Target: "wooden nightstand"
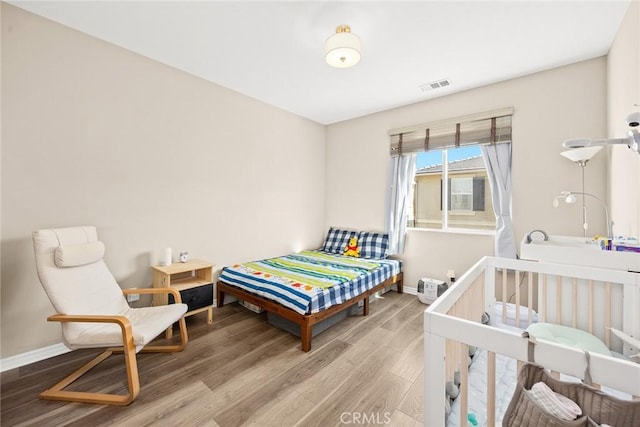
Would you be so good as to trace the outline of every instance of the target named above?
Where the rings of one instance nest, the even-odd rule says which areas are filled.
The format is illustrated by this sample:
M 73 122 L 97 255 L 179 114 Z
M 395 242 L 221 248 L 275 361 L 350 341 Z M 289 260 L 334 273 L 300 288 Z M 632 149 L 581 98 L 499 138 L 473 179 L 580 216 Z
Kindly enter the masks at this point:
M 207 311 L 207 320 L 210 325 L 213 320 L 213 264 L 206 261 L 194 259 L 184 263 L 176 263 L 166 266 L 152 266 L 153 274 L 153 288 L 166 288 L 170 287 L 180 292 L 181 296 L 182 302 L 188 305 L 188 310 L 184 317 L 202 312 Z M 153 296 L 153 305 L 165 305 L 170 302 L 173 303 L 173 296 L 169 296 L 165 294 L 162 294 Z M 172 326 L 166 330 L 166 338 L 172 338 Z

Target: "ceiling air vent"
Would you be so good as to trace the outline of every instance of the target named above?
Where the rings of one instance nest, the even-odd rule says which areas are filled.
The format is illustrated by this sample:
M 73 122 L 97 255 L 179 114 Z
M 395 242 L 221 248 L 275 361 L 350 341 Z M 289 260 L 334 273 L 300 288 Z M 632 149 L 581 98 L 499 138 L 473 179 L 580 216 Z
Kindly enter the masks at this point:
M 449 86 L 451 85 L 451 81 L 448 79 L 444 79 L 440 80 L 429 83 L 419 86 L 422 91 L 425 92 Z

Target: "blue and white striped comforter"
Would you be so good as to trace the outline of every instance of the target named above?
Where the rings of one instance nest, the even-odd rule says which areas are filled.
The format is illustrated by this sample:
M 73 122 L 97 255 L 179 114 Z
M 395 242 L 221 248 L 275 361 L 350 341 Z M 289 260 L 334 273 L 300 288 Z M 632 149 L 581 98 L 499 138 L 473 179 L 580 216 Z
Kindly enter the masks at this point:
M 219 279 L 226 283 L 279 303 L 301 314 L 315 313 L 344 302 L 361 294 L 397 274 L 401 272 L 401 262 L 397 260 L 383 259 L 364 259 L 344 256 L 317 251 L 304 251 L 299 253 L 226 267 L 222 271 Z

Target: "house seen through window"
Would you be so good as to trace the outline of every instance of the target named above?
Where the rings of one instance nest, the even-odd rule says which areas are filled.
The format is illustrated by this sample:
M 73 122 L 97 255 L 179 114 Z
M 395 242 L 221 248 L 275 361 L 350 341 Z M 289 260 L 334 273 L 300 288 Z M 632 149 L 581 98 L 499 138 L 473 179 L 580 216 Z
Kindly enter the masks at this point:
M 416 173 L 413 188 L 413 195 L 410 199 L 408 213 L 408 227 L 435 229 L 462 229 L 495 230 L 495 217 L 491 200 L 491 191 L 487 178 L 487 171 L 478 145 L 465 147 L 421 152 L 417 154 Z

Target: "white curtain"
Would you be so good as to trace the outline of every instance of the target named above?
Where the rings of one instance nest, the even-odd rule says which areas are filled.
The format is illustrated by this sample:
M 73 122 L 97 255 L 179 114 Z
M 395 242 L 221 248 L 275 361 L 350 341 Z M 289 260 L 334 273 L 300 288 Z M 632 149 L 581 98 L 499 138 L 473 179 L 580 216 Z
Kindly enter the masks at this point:
M 385 226 L 389 236 L 389 255 L 402 253 L 404 249 L 407 221 L 407 213 L 415 176 L 416 164 L 416 154 L 409 154 L 407 155 L 395 156 L 390 158 L 389 174 L 387 181 L 386 203 L 385 208 L 386 213 L 385 222 Z
M 512 193 L 511 170 L 511 143 L 501 143 L 503 144 L 486 145 L 480 146 L 487 171 L 489 181 L 492 192 L 492 202 L 496 220 L 495 251 L 495 257 L 516 258 L 516 246 L 513 231 L 511 212 Z

